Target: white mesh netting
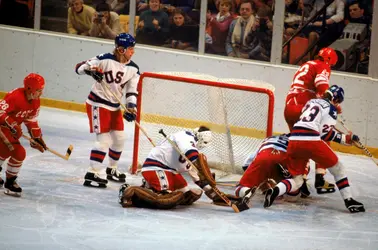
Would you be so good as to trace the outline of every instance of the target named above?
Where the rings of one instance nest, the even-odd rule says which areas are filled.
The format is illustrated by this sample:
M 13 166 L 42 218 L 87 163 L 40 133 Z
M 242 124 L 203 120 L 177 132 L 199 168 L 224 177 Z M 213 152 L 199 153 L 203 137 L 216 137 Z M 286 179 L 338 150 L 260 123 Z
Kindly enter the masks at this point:
M 253 80 L 237 79 L 222 79 L 209 75 L 184 72 L 159 72 L 158 75 L 164 75 L 164 79 L 159 79 L 147 76 L 142 80 L 142 98 L 140 103 L 141 117 L 140 124 L 146 131 L 151 139 L 157 143 L 163 140 L 162 135 L 158 133 L 161 128 L 167 134 L 182 130 L 190 130 L 201 125 L 209 126 L 213 133 L 213 139 L 210 145 L 202 151 L 207 157 L 210 166 L 231 173 L 240 173 L 242 163 L 247 156 L 256 150 L 259 144 L 267 135 L 268 121 L 269 111 L 269 98 L 275 98 L 267 94 L 243 89 L 243 86 L 250 86 L 273 92 L 275 87 L 267 83 Z M 133 149 L 138 151 L 138 161 L 142 164 L 152 146 L 141 132 L 139 138 L 139 145 Z M 175 81 L 174 77 L 204 80 L 205 84 L 196 84 L 192 82 Z M 226 84 L 232 84 L 236 89 L 227 88 Z

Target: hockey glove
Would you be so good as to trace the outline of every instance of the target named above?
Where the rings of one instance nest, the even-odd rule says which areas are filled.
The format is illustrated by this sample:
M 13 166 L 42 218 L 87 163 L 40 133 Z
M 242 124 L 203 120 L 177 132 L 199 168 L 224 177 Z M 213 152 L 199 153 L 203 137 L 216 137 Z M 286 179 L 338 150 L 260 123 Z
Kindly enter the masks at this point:
M 22 130 L 21 126 L 17 124 L 18 123 L 11 118 L 9 116 L 5 118 L 5 124 L 10 130 L 12 134 L 12 135 L 15 139 L 19 139 L 22 135 Z
M 338 114 L 341 114 L 342 113 L 342 109 L 340 105 L 336 105 L 335 107 L 337 111 Z
M 84 70 L 84 72 L 88 75 L 89 75 L 96 81 L 100 83 L 102 82 L 104 74 L 103 74 L 100 70 L 96 69 L 92 71 L 90 70 Z
M 39 127 L 37 128 L 31 128 L 29 131 L 29 133 L 33 140 L 30 142 L 30 146 L 35 149 L 36 149 L 43 153 L 46 149 L 47 151 L 47 147 L 42 137 L 42 133 L 40 128 Z
M 30 146 L 33 148 L 39 150 L 42 154 L 46 149 L 47 151 L 47 147 L 43 139 L 42 138 L 42 137 L 38 138 L 34 138 L 33 141 L 30 142 Z
M 136 118 L 136 104 L 132 103 L 128 103 L 126 107 L 128 109 L 123 113 L 123 117 L 126 121 L 131 122 L 135 120 Z
M 345 143 L 349 145 L 350 145 L 354 142 L 359 142 L 360 140 L 358 136 L 354 134 L 350 133 L 350 134 L 345 135 Z

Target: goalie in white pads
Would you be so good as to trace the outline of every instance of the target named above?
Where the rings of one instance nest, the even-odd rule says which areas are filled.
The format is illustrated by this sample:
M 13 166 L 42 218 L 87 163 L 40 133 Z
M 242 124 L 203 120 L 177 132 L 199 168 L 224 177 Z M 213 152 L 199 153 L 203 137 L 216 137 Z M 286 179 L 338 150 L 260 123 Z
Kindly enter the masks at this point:
M 267 191 L 265 196 L 264 207 L 270 207 L 276 198 L 285 193 L 297 190 L 303 183 L 303 174 L 306 172 L 305 167 L 309 159 L 311 159 L 327 168 L 334 177 L 337 186 L 344 201 L 345 205 L 351 213 L 364 212 L 365 210 L 363 204 L 353 199 L 348 179 L 346 175 L 344 167 L 333 150 L 329 147 L 325 141 L 333 141 L 348 145 L 352 145 L 353 141 L 359 141 L 359 137 L 353 134 L 344 134 L 339 132 L 334 129 L 337 121 L 337 111 L 336 106 L 343 102 L 344 98 L 344 89 L 333 84 L 324 95 L 324 99 L 312 99 L 306 103 L 298 122 L 296 122 L 291 133 L 289 145 L 287 151 L 289 158 L 288 170 L 292 174 L 293 178 L 287 179 L 277 184 L 274 188 Z
M 208 197 L 213 200 L 220 200 L 218 196 L 213 190 L 211 185 L 215 185 L 215 181 L 211 175 L 206 163 L 206 159 L 198 150 L 203 148 L 212 140 L 212 134 L 208 127 L 201 126 L 192 132 L 188 131 L 182 131 L 169 135 L 168 138 L 175 143 L 180 150 L 189 160 L 193 162 L 199 172 L 192 168 L 175 149 L 168 140 L 164 140 L 150 151 L 142 167 L 142 174 L 145 180 L 145 187 L 131 187 L 126 184 L 120 187 L 120 203 L 125 207 L 135 206 L 139 207 L 158 208 L 172 208 L 178 205 L 190 205 L 201 197 L 203 189 Z M 202 190 L 198 189 L 190 189 L 187 182 L 180 173 L 188 172 L 192 179 Z
M 136 108 L 137 86 L 140 75 L 138 66 L 131 59 L 134 53 L 135 39 L 130 35 L 126 33 L 121 33 L 115 39 L 115 48 L 113 53 L 102 54 L 76 65 L 76 73 L 81 75 L 86 74 L 94 78 L 95 82 L 86 101 L 86 107 L 90 128 L 90 133 L 96 133 L 96 139 L 95 145 L 90 154 L 90 166 L 85 176 L 84 186 L 106 187 L 108 181 L 100 177 L 99 173 L 101 166 L 107 153 L 109 157 L 109 165 L 106 169 L 107 179 L 121 182 L 125 181 L 126 175 L 118 171 L 117 165 L 124 147 L 125 138 L 123 118 L 130 122 L 134 121 L 136 117 Z M 119 101 L 117 101 L 122 99 L 124 88 L 126 93 L 126 107 L 129 109 L 122 114 Z

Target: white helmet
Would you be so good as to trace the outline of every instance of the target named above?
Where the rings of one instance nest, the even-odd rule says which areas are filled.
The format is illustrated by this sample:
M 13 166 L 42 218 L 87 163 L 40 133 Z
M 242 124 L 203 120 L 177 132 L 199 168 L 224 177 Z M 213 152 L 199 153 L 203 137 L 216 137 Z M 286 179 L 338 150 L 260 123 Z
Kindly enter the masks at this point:
M 200 126 L 200 127 L 194 129 L 194 132 L 195 138 L 197 142 L 197 148 L 199 149 L 203 149 L 207 144 L 211 142 L 212 138 L 212 133 L 209 128 L 204 126 Z

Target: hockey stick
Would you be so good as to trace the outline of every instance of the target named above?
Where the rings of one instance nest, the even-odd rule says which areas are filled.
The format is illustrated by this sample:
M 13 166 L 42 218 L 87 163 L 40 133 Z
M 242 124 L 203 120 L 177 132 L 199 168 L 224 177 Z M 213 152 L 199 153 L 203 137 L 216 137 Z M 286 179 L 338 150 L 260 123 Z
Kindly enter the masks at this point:
M 217 181 L 216 184 L 220 186 L 231 187 L 236 187 L 239 182 L 240 181 Z
M 12 145 L 8 139 L 3 133 L 0 128 L 0 138 L 7 146 L 10 151 L 13 151 L 14 149 L 13 145 Z
M 376 160 L 369 150 L 359 141 L 353 141 L 353 144 L 357 147 L 363 150 L 366 155 L 378 166 L 378 160 Z M 352 132 L 346 125 L 344 121 L 344 119 L 338 117 L 338 120 L 344 128 L 348 133 L 352 133 Z
M 102 81 L 100 83 L 102 87 L 105 86 L 105 87 L 117 100 L 121 106 L 126 112 L 131 113 L 122 102 L 120 98 L 115 94 L 113 92 L 109 87 L 107 84 Z M 154 148 L 156 145 L 153 140 L 149 137 L 145 129 L 135 120 L 134 121 L 135 123 L 146 137 L 152 145 Z M 106 94 L 105 90 L 104 93 Z
M 185 156 L 174 142 L 168 138 L 166 134 L 164 132 L 162 128 L 161 130 L 160 128 L 159 133 L 163 135 L 164 137 L 173 147 L 188 163 L 193 169 L 197 169 L 195 165 Z M 230 201 L 216 186 L 212 187 L 212 188 L 217 195 L 229 206 L 233 208 L 233 209 L 236 213 L 240 212 L 237 206 Z
M 54 150 L 47 147 L 47 151 L 48 151 L 57 156 L 65 160 L 68 160 L 72 152 L 73 148 L 72 144 L 71 146 L 70 144 L 69 147 L 68 147 L 65 155 L 63 155 L 59 153 Z M 38 142 L 36 142 L 31 138 L 23 134 L 22 137 L 30 141 L 31 142 L 36 143 Z

